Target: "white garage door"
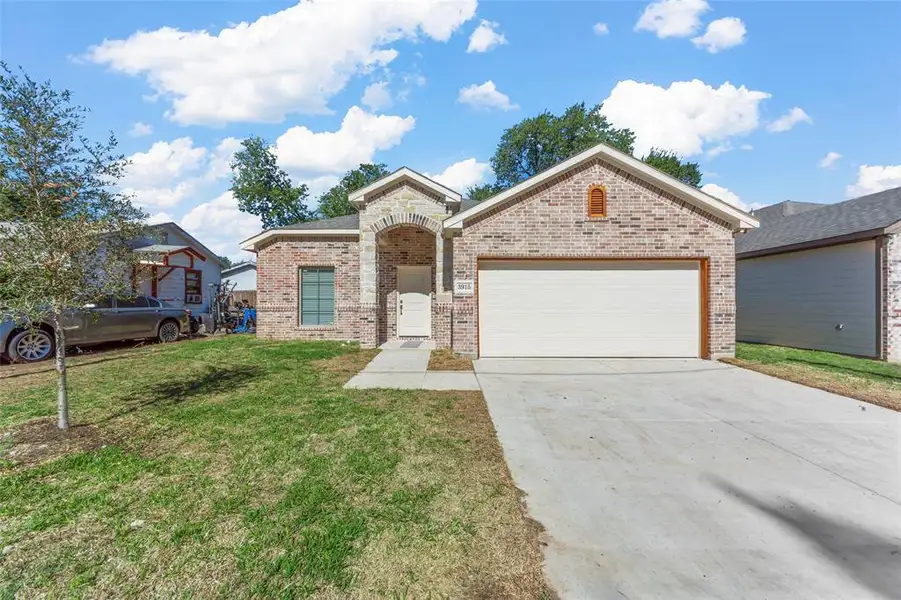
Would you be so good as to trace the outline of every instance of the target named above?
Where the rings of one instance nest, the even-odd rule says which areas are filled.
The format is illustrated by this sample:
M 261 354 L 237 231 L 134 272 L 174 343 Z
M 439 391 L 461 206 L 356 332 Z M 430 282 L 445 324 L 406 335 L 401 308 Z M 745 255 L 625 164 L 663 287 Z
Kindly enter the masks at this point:
M 698 357 L 700 352 L 700 270 L 698 261 L 537 261 L 480 261 L 478 277 L 479 333 L 480 355 L 484 357 Z

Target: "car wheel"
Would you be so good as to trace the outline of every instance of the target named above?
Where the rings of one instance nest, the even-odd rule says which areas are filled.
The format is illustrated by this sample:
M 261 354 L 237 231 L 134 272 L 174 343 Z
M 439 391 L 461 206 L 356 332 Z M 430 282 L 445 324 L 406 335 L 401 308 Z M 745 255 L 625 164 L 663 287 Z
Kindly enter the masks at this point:
M 160 325 L 157 336 L 159 341 L 165 343 L 177 341 L 180 333 L 180 328 L 177 322 L 169 320 L 171 321 L 165 321 Z
M 54 352 L 54 341 L 50 333 L 44 330 L 25 330 L 14 335 L 10 341 L 8 350 L 10 358 L 14 362 L 27 362 L 29 363 L 43 361 L 51 357 Z

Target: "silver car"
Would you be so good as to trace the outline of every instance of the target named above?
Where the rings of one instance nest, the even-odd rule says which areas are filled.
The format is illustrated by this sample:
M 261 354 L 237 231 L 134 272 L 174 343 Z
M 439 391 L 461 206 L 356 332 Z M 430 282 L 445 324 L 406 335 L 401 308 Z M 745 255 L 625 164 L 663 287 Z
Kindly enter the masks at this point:
M 162 342 L 176 341 L 180 334 L 190 332 L 190 310 L 171 307 L 152 297 L 138 296 L 133 298 L 107 298 L 95 303 L 86 304 L 82 309 L 65 312 L 62 318 L 67 347 L 89 345 L 112 341 L 155 338 Z M 54 356 L 54 334 L 52 326 L 46 323 L 40 323 L 30 329 L 19 319 L 7 314 L 0 317 L 0 353 L 13 362 L 38 362 Z

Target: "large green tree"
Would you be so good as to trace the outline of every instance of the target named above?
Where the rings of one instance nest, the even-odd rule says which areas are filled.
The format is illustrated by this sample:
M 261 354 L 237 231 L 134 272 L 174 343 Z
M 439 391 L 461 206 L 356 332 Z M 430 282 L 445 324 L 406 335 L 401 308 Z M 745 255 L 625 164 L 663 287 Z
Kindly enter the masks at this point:
M 635 137 L 631 130 L 614 128 L 600 112 L 601 105 L 586 107 L 585 102 L 569 106 L 562 115 L 558 116 L 546 111 L 534 117 L 530 117 L 505 130 L 490 162 L 500 189 L 508 188 L 568 158 L 601 142 L 606 143 L 624 152 L 631 154 Z
M 387 166 L 381 163 L 375 164 L 368 163 L 359 165 L 359 167 L 346 172 L 339 182 L 320 197 L 318 212 L 324 218 L 330 218 L 353 214 L 357 210 L 349 200 L 349 194 L 368 185 L 389 174 Z
M 677 153 L 657 148 L 652 148 L 648 155 L 643 157 L 642 161 L 662 171 L 687 184 L 695 187 L 699 186 L 702 178 L 702 174 L 699 164 L 695 162 L 684 161 Z
M 467 199 L 477 202 L 480 202 L 493 196 L 503 190 L 497 184 L 489 183 L 484 183 L 475 186 L 471 186 L 467 189 L 466 194 Z
M 566 109 L 562 115 L 556 115 L 546 111 L 534 117 L 529 117 L 505 130 L 490 162 L 496 178 L 496 184 L 474 188 L 469 193 L 476 199 L 481 199 L 508 188 L 578 153 L 601 143 L 607 144 L 627 154 L 633 154 L 635 135 L 630 129 L 615 128 L 601 113 L 601 104 L 589 107 L 583 102 L 575 104 Z M 655 148 L 643 160 L 655 167 L 687 183 L 697 186 L 702 178 L 698 163 L 683 163 L 679 156 L 674 153 Z
M 139 261 L 128 242 L 146 235 L 145 214 L 131 204 L 130 199 L 116 190 L 115 183 L 124 175 L 128 162 L 118 152 L 115 136 L 96 143 L 83 135 L 86 109 L 72 104 L 70 92 L 56 90 L 48 83 L 38 83 L 23 73 L 14 73 L 0 62 L 0 200 L 0 307 L 9 308 L 20 322 L 21 330 L 12 337 L 12 355 L 37 358 L 56 347 L 58 427 L 65 429 L 69 424 L 66 367 L 66 327 L 70 312 L 103 295 L 131 292 L 130 276 Z
M 243 148 L 236 153 L 230 165 L 232 172 L 231 185 L 230 189 L 236 198 L 240 210 L 260 217 L 264 228 L 280 227 L 309 220 L 312 215 L 307 207 L 308 189 L 305 184 L 294 185 L 286 172 L 278 166 L 276 156 L 263 138 L 256 136 L 251 136 L 241 142 Z

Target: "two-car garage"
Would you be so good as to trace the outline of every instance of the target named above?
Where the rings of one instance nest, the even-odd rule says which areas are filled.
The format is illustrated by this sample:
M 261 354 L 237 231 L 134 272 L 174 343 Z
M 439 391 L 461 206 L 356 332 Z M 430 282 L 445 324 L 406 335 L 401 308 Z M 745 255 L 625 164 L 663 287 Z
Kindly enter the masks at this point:
M 698 357 L 707 354 L 703 343 L 706 329 L 706 261 L 681 259 L 671 260 L 514 260 L 480 259 L 478 265 L 477 291 L 479 355 L 483 357 Z

